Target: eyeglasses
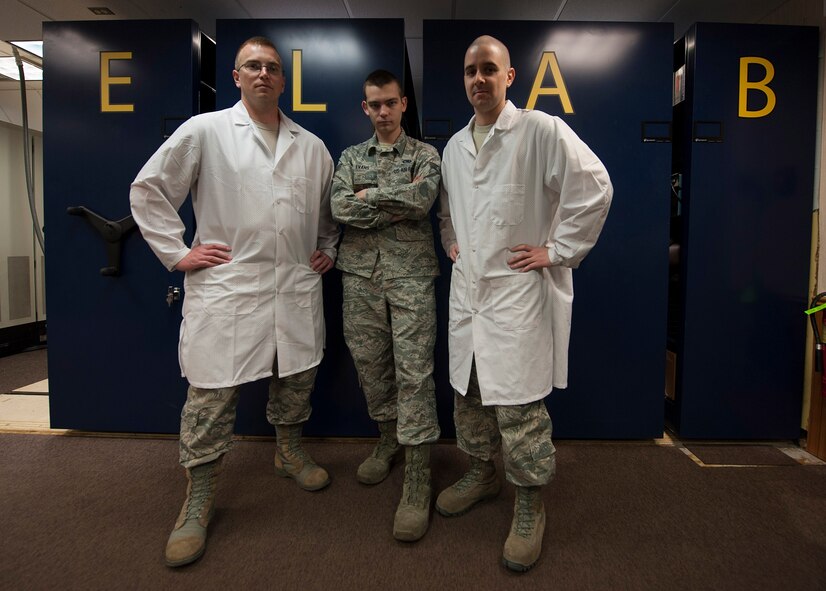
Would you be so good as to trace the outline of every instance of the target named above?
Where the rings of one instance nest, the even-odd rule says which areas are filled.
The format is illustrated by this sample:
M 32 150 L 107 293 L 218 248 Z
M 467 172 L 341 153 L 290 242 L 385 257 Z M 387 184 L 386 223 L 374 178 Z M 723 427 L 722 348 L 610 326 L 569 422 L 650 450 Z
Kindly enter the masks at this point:
M 245 63 L 241 65 L 239 69 L 241 68 L 245 69 L 251 73 L 258 74 L 264 67 L 271 74 L 277 74 L 281 72 L 281 67 L 278 63 L 272 62 L 267 64 L 263 64 L 259 62 L 255 61 L 251 61 Z

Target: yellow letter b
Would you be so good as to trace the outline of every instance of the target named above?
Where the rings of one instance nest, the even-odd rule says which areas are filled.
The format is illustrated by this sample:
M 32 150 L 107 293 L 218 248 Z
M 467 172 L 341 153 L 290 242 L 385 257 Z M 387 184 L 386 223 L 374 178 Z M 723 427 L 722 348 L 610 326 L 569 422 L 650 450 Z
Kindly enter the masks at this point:
M 774 68 L 771 62 L 766 59 L 758 57 L 741 57 L 740 62 L 739 109 L 739 116 L 743 118 L 757 118 L 764 117 L 772 112 L 776 105 L 776 96 L 774 92 L 768 85 L 774 77 Z M 762 92 L 766 98 L 766 104 L 764 108 L 752 111 L 748 109 L 747 100 L 749 90 L 754 90 Z M 748 78 L 749 65 L 756 64 L 762 66 L 765 71 L 765 75 L 762 80 L 755 82 L 750 82 Z

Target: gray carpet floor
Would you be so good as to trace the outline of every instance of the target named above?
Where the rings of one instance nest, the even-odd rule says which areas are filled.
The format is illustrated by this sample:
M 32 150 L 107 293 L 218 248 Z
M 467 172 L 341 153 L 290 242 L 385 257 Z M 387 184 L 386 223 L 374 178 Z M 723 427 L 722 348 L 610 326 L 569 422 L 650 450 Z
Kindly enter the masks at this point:
M 0 394 L 10 393 L 14 390 L 42 380 L 48 378 L 47 367 L 47 348 L 42 348 L 0 358 Z
M 524 576 L 508 572 L 499 562 L 512 515 L 513 487 L 507 484 L 498 498 L 479 506 L 463 517 L 448 519 L 434 513 L 427 536 L 416 544 L 398 543 L 392 537 L 392 518 L 401 491 L 402 472 L 397 466 L 385 482 L 374 487 L 361 486 L 354 478 L 356 467 L 371 448 L 367 443 L 310 442 L 307 449 L 332 473 L 333 483 L 322 492 L 308 493 L 272 472 L 273 441 L 239 441 L 227 458 L 205 556 L 195 564 L 175 570 L 163 566 L 163 548 L 184 496 L 186 478 L 176 463 L 176 440 L 0 434 L 0 589 L 236 589 L 528 590 L 823 589 L 826 558 L 826 466 L 777 466 L 736 469 L 700 467 L 677 448 L 644 443 L 559 443 L 557 479 L 542 491 L 548 514 L 546 539 L 539 564 Z M 451 443 L 436 445 L 432 463 L 434 486 L 437 492 L 461 476 L 466 461 Z

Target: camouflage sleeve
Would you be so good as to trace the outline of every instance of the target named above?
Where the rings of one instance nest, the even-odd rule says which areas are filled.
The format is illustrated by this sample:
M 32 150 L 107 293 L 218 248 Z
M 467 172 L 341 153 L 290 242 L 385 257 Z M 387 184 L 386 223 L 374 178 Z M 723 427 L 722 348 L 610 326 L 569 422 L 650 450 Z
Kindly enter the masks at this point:
M 318 228 L 317 249 L 327 255 L 331 260 L 335 261 L 337 253 L 336 246 L 338 242 L 340 233 L 339 226 L 332 219 L 329 202 L 330 198 L 331 184 L 333 172 L 333 164 L 331 156 L 325 147 L 321 149 L 323 161 L 321 180 L 321 196 Z
M 441 175 L 440 170 L 440 160 L 437 151 L 431 146 L 425 144 L 423 148 L 418 150 L 412 172 L 412 182 L 384 188 L 369 188 L 364 202 L 371 204 L 394 216 L 400 216 L 404 219 L 419 220 L 428 216 L 430 209 L 439 193 Z
M 439 220 L 440 236 L 442 244 L 446 254 L 450 256 L 451 247 L 457 243 L 457 239 L 450 212 L 448 191 L 443 184 L 439 201 L 439 206 L 437 212 L 437 217 Z
M 334 220 L 343 224 L 365 229 L 373 228 L 378 229 L 386 227 L 392 222 L 392 215 L 376 206 L 356 197 L 353 188 L 353 165 L 348 149 L 342 153 L 332 181 L 331 198 L 331 209 Z

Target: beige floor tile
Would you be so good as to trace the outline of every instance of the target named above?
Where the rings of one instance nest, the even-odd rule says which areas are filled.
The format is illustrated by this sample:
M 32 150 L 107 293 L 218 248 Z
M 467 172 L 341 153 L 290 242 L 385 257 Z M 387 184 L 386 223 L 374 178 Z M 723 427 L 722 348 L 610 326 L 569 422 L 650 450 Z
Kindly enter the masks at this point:
M 49 390 L 48 379 L 45 379 L 40 381 L 14 390 L 15 393 L 29 393 L 48 394 Z
M 14 394 L 12 395 L 0 395 L 0 429 L 48 429 L 50 424 L 49 411 L 49 396 L 37 395 Z

